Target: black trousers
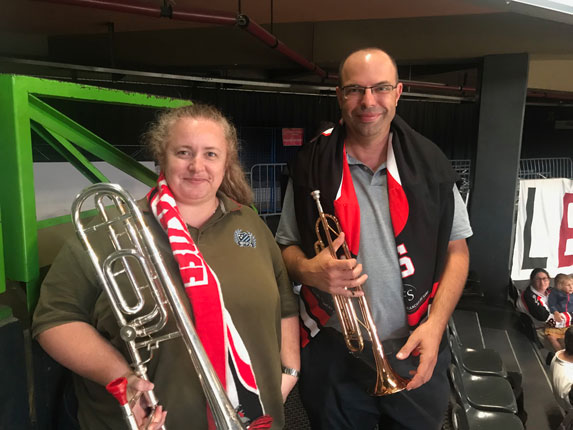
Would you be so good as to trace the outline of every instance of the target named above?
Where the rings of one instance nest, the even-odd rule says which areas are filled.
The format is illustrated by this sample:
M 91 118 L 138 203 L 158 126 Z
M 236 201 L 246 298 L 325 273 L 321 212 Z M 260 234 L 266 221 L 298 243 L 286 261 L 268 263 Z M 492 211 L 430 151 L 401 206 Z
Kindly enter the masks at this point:
M 313 430 L 371 430 L 378 424 L 380 430 L 394 429 L 433 430 L 440 429 L 448 406 L 450 387 L 447 375 L 447 369 L 451 360 L 450 353 L 444 338 L 441 344 L 437 363 L 431 380 L 418 389 L 379 397 L 370 396 L 367 391 L 373 388 L 375 380 L 374 370 L 362 360 L 356 358 L 349 353 L 340 334 L 332 329 L 323 329 L 301 352 L 301 365 L 300 394 Z M 396 349 L 385 353 L 393 369 L 403 377 L 411 378 L 409 371 L 417 368 L 418 360 L 415 356 L 402 361 L 395 358 Z

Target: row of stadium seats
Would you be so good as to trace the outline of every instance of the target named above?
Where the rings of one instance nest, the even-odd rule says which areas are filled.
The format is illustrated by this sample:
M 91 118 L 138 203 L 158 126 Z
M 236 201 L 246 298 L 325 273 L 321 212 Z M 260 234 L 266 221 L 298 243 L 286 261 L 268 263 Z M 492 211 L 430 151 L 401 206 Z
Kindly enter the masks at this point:
M 466 348 L 462 343 L 454 319 L 450 318 L 448 330 L 449 341 L 452 354 L 452 363 L 449 369 L 449 374 L 453 392 L 456 400 L 451 413 L 451 420 L 454 430 L 522 430 L 524 427 L 517 415 L 518 407 L 512 386 L 508 379 L 508 373 L 500 356 L 495 350 L 484 348 Z

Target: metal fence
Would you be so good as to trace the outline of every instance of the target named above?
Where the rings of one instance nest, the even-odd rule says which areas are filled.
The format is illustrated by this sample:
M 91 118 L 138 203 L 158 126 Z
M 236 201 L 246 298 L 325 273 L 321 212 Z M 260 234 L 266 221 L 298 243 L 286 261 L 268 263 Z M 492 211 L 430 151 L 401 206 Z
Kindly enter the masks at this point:
M 518 175 L 519 179 L 537 179 L 560 178 L 566 178 L 573 179 L 573 160 L 570 158 L 535 158 L 531 159 L 520 159 L 520 166 Z
M 250 183 L 254 193 L 254 203 L 259 213 L 263 217 L 280 214 L 282 206 L 281 178 L 285 175 L 286 163 L 266 163 L 262 164 L 256 164 L 251 167 L 250 174 Z
M 253 165 L 249 173 L 251 186 L 254 192 L 256 208 L 263 217 L 280 214 L 282 207 L 282 197 L 281 180 L 286 174 L 286 163 L 265 163 Z M 569 178 L 573 179 L 573 160 L 569 158 L 538 158 L 534 159 L 520 159 L 519 179 Z M 464 202 L 468 202 L 471 189 L 471 160 L 461 160 L 451 160 L 453 168 L 460 176 L 459 190 Z
M 463 200 L 467 205 L 471 188 L 471 160 L 451 160 L 452 168 L 458 173 L 460 177 L 460 182 L 458 183 L 459 189 L 461 195 Z

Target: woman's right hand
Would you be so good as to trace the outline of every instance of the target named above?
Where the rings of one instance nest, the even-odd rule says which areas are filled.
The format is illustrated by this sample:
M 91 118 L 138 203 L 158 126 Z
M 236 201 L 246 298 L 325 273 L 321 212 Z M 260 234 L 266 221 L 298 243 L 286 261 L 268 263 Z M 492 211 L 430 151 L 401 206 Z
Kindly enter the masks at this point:
M 554 317 L 557 322 L 564 322 L 565 318 L 564 317 L 560 312 L 556 311 L 553 314 Z
M 153 389 L 154 385 L 149 381 L 142 379 L 132 373 L 126 376 L 128 383 L 128 397 L 130 399 L 130 405 L 140 430 L 159 430 L 165 422 L 167 411 L 164 411 L 161 405 L 158 405 L 152 415 L 149 415 L 151 409 L 146 399 L 145 392 Z

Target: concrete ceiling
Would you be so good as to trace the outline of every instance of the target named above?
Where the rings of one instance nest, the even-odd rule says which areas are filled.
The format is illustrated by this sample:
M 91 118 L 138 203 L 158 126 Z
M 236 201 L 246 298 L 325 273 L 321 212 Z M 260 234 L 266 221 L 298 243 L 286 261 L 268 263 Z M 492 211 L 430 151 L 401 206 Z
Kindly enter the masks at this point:
M 402 78 L 436 81 L 450 85 L 474 85 L 481 57 L 494 54 L 525 52 L 530 54 L 530 87 L 573 92 L 573 24 L 514 12 L 501 0 L 407 0 L 390 2 L 382 0 L 272 0 L 176 0 L 171 2 L 175 11 L 205 9 L 231 15 L 241 12 L 263 26 L 294 51 L 328 71 L 335 72 L 339 61 L 350 50 L 365 46 L 380 46 L 388 50 L 397 58 Z M 0 56 L 102 67 L 227 78 L 253 79 L 271 81 L 303 81 L 318 84 L 321 80 L 281 54 L 272 50 L 251 35 L 235 27 L 216 26 L 52 2 L 44 0 L 0 0 Z M 162 0 L 118 0 L 117 2 L 159 7 Z M 1 71 L 12 71 L 4 63 Z M 98 0 L 86 0 L 94 5 Z

